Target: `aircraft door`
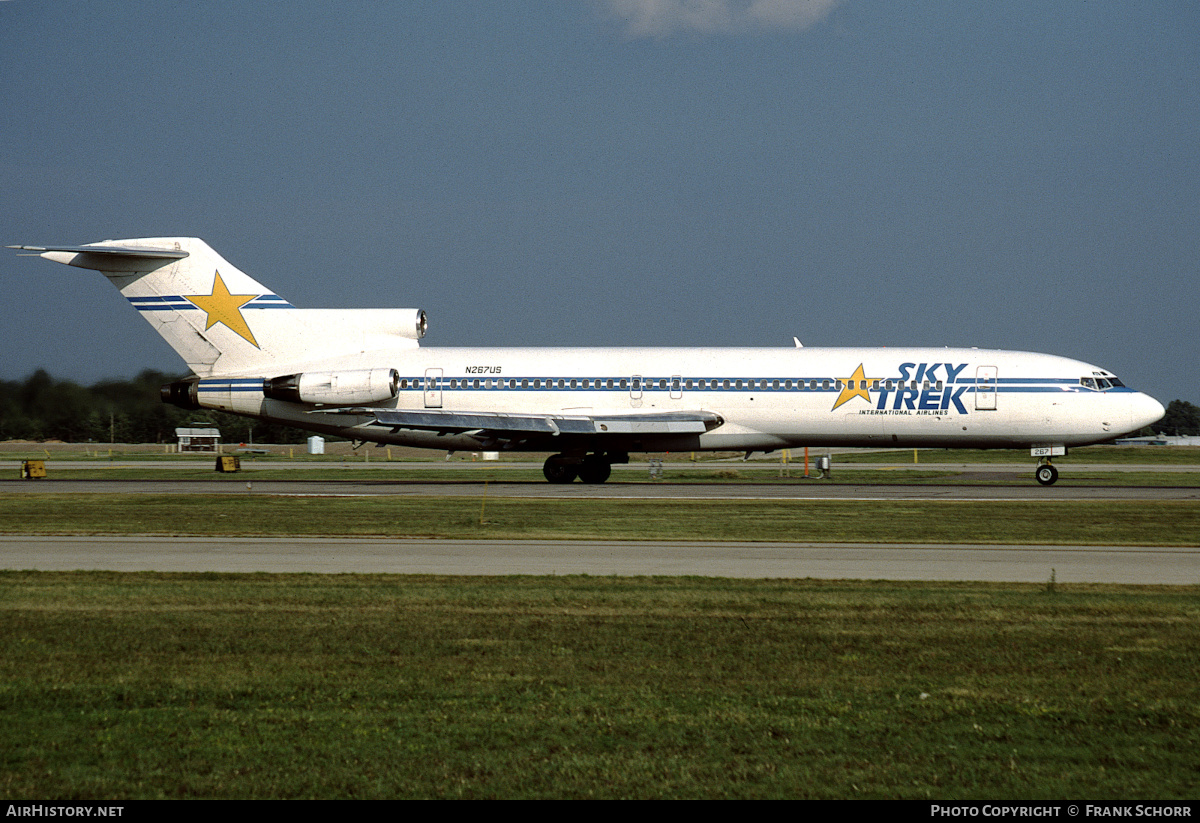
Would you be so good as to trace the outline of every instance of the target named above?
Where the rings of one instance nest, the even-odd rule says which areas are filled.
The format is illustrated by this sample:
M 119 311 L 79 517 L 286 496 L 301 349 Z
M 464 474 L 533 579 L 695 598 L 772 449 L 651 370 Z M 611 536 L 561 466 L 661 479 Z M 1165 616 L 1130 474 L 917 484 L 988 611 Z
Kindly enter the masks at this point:
M 671 377 L 670 388 L 670 395 L 671 399 L 682 399 L 682 379 L 680 375 L 675 375 Z
M 975 393 L 975 410 L 997 410 L 997 387 L 998 383 L 997 366 L 978 366 L 977 371 Z
M 430 368 L 425 370 L 424 395 L 424 404 L 425 408 L 442 408 L 442 391 L 441 387 L 442 369 L 438 368 Z
M 641 375 L 632 375 L 630 382 L 630 401 L 641 401 L 643 389 L 642 384 L 643 380 Z

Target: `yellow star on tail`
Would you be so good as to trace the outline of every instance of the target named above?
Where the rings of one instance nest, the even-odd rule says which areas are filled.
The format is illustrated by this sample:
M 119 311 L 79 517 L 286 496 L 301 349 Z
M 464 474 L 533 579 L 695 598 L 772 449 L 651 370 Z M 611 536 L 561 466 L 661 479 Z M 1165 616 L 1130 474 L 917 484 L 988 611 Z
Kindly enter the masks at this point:
M 862 397 L 870 404 L 870 398 L 867 387 L 868 381 L 865 377 L 863 365 L 861 363 L 848 380 L 846 386 L 841 392 L 831 411 L 836 409 L 843 404 L 856 396 Z
M 256 347 L 258 345 L 240 310 L 242 306 L 260 295 L 235 295 L 230 293 L 219 273 L 216 271 L 211 295 L 184 295 L 185 298 L 207 313 L 206 331 L 216 324 L 221 323 Z

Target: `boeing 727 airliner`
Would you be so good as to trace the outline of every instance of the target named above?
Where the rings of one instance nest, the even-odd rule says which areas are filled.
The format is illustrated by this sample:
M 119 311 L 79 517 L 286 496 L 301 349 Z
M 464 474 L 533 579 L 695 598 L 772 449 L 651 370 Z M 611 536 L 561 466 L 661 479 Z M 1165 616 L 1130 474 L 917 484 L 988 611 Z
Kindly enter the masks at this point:
M 1059 476 L 1050 459 L 1076 446 L 1102 442 L 1138 430 L 1164 416 L 1164 407 L 1100 367 L 1054 355 L 966 348 L 587 348 L 421 348 L 427 316 L 419 309 L 336 310 L 299 309 L 234 267 L 199 238 L 119 239 L 80 246 L 11 246 L 53 261 L 102 272 L 185 360 L 195 377 L 163 386 L 163 400 L 188 409 L 215 409 L 354 440 L 446 450 L 554 451 L 543 467 L 548 481 L 602 483 L 633 452 L 723 450 L 751 452 L 803 446 L 1029 448 L 1038 461 L 1035 479 L 1047 486 Z

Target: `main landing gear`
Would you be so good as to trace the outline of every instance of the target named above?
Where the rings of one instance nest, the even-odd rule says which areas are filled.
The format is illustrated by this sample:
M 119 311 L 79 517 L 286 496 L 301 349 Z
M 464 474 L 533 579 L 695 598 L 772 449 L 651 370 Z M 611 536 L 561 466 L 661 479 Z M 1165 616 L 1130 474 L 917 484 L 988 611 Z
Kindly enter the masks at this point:
M 1035 472 L 1035 476 L 1038 483 L 1044 486 L 1050 486 L 1056 482 L 1059 474 L 1056 468 L 1048 460 L 1043 462 L 1039 463 Z
M 610 478 L 612 462 L 628 462 L 628 454 L 596 454 L 584 456 L 575 456 L 564 454 L 556 454 L 546 460 L 543 469 L 544 476 L 550 483 L 571 483 L 578 477 L 583 483 L 594 484 L 604 483 Z

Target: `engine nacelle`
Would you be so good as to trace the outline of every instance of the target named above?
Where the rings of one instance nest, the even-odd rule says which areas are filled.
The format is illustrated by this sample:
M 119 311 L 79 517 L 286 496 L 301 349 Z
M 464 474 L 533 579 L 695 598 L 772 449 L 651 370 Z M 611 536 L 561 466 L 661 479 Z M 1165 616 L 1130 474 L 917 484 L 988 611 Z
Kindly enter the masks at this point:
M 398 391 L 399 375 L 397 369 L 378 368 L 367 370 L 356 370 L 337 372 L 308 372 L 277 377 L 265 380 L 263 384 L 263 394 L 268 398 L 289 402 L 340 406 L 381 402 L 395 397 Z
M 198 398 L 198 381 L 192 380 L 178 381 L 163 385 L 160 390 L 160 398 L 163 403 L 171 404 L 187 410 L 196 410 L 201 408 Z

